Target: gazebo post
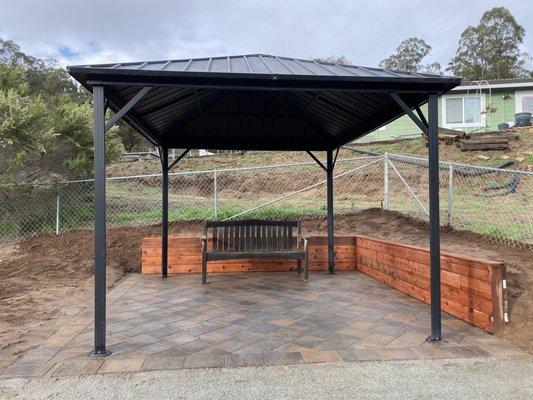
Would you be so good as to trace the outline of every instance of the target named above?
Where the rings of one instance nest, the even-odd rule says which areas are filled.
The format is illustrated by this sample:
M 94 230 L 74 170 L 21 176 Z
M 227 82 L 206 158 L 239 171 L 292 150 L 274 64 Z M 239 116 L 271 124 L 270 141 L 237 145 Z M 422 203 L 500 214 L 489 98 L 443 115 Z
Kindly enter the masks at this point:
M 162 166 L 162 278 L 168 278 L 168 175 L 169 171 L 168 164 L 168 147 L 160 147 L 160 154 Z
M 93 86 L 93 114 L 94 122 L 93 126 L 94 140 L 94 230 L 95 234 L 94 239 L 95 256 L 94 273 L 95 298 L 94 305 L 94 355 L 105 355 L 109 354 L 106 348 L 106 237 L 105 170 L 105 95 L 103 86 Z
M 441 309 L 440 244 L 439 196 L 439 166 L 438 143 L 438 93 L 429 93 L 428 116 L 428 146 L 429 158 L 428 162 L 429 178 L 429 220 L 430 242 L 430 287 L 431 291 L 430 295 L 431 299 L 431 334 L 428 340 L 433 341 L 442 341 L 441 326 Z
M 335 273 L 334 246 L 334 237 L 333 194 L 333 174 L 334 166 L 335 162 L 333 158 L 333 150 L 329 149 L 327 151 L 327 161 L 326 165 L 327 183 L 327 212 L 328 252 L 328 268 L 330 273 L 333 274 Z
M 190 149 L 186 149 L 181 155 L 174 159 L 170 166 L 168 162 L 169 154 L 169 148 L 165 146 L 159 146 L 159 152 L 162 169 L 162 259 L 162 278 L 168 278 L 168 229 L 169 225 L 168 210 L 168 178 L 170 170 L 187 154 L 189 153 Z

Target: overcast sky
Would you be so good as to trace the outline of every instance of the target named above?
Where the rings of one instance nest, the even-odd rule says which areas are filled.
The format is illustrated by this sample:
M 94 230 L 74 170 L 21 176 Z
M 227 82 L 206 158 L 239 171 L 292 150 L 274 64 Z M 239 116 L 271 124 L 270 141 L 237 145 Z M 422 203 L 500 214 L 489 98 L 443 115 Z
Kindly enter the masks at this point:
M 390 55 L 402 40 L 413 35 L 422 38 L 434 48 L 426 62 L 438 61 L 445 67 L 456 49 L 461 32 L 469 25 L 477 24 L 483 12 L 494 6 L 502 5 L 510 9 L 517 20 L 527 30 L 523 50 L 533 53 L 533 14 L 530 0 L 510 0 L 497 2 L 488 0 L 367 0 L 363 1 L 343 0 L 292 1 L 288 0 L 244 0 L 240 1 L 180 0 L 145 1 L 131 0 L 0 0 L 0 37 L 14 40 L 29 54 L 43 58 L 54 58 L 62 65 L 92 63 L 117 62 L 257 53 L 309 58 L 345 55 L 354 65 L 377 66 L 380 60 Z

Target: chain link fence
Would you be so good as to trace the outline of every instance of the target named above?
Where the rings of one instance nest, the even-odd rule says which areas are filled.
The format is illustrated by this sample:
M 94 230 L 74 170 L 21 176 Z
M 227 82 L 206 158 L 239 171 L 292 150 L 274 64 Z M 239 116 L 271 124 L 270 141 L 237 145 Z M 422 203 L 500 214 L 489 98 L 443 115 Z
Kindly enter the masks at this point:
M 485 235 L 489 241 L 533 249 L 533 172 L 493 168 L 448 162 L 440 162 L 440 215 L 441 225 L 447 225 L 460 230 L 468 230 Z M 389 193 L 385 190 L 384 198 L 389 198 L 388 208 L 422 219 L 428 220 L 428 176 L 426 159 L 393 154 L 384 155 L 385 174 L 389 176 Z
M 253 167 L 169 173 L 169 219 L 178 224 L 207 219 L 254 218 L 278 218 L 326 217 L 326 197 L 325 172 L 314 162 Z M 464 229 L 484 234 L 489 240 L 533 249 L 533 213 L 531 200 L 533 173 L 524 171 L 496 169 L 452 163 L 441 163 L 440 186 L 441 223 L 459 229 Z M 380 207 L 401 212 L 423 220 L 428 219 L 428 175 L 426 159 L 393 154 L 338 159 L 335 169 L 334 199 L 335 215 L 350 214 L 369 208 Z M 0 187 L 0 240 L 14 240 L 33 235 L 58 233 L 70 229 L 93 229 L 93 180 L 81 180 L 61 183 L 33 185 L 12 185 Z M 161 175 L 149 175 L 107 178 L 107 227 L 147 225 L 161 222 Z

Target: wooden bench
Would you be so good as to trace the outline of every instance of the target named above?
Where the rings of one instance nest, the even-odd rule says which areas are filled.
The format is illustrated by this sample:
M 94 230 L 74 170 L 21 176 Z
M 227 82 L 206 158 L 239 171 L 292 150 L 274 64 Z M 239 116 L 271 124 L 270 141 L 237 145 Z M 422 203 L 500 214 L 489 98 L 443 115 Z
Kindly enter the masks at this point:
M 299 221 L 237 220 L 239 221 L 204 221 L 204 234 L 202 238 L 202 283 L 206 284 L 207 274 L 207 262 L 217 260 L 270 258 L 283 259 L 297 259 L 297 273 L 301 277 L 301 264 L 304 263 L 304 279 L 308 280 L 308 237 L 301 235 L 301 225 Z M 211 233 L 211 247 L 208 249 L 208 233 Z M 295 241 L 293 235 L 295 229 L 297 234 Z

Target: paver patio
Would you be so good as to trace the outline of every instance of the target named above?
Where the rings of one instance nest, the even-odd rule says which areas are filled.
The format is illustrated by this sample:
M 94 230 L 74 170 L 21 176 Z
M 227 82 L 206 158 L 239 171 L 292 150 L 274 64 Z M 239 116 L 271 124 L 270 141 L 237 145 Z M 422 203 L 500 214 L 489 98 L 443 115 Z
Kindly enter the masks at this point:
M 450 315 L 443 314 L 443 333 L 445 341 L 441 343 L 426 343 L 429 330 L 429 306 L 378 282 L 356 271 L 349 271 L 332 276 L 322 272 L 312 272 L 309 282 L 300 281 L 295 273 L 277 273 L 211 274 L 208 285 L 201 285 L 199 275 L 178 275 L 162 280 L 159 276 L 131 275 L 108 294 L 108 347 L 112 355 L 104 358 L 90 356 L 93 344 L 92 309 L 88 310 L 2 372 L 2 376 L 44 376 L 86 373 L 214 367 L 228 367 L 345 361 L 503 356 L 524 354 L 521 350 L 508 343 Z

